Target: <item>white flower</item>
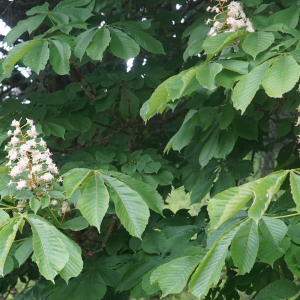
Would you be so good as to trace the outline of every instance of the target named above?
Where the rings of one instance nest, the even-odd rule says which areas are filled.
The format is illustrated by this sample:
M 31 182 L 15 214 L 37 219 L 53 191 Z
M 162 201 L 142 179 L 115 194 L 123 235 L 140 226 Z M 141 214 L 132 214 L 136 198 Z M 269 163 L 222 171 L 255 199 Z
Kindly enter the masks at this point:
M 21 212 L 23 210 L 23 206 L 26 204 L 26 200 L 21 200 L 23 201 L 18 201 L 18 203 L 17 207 L 19 212 Z
M 20 190 L 25 187 L 26 187 L 26 181 L 22 179 L 20 179 L 17 184 L 17 185 L 16 189 L 19 190 Z
M 61 212 L 64 214 L 68 211 L 70 210 L 69 203 L 66 201 L 64 201 L 61 208 Z
M 43 170 L 43 166 L 40 164 L 36 165 L 33 165 L 32 168 L 31 173 L 35 174 L 38 173 L 42 172 Z
M 47 182 L 48 181 L 50 181 L 54 179 L 54 176 L 49 172 L 46 173 L 39 178 Z
M 11 142 L 10 140 L 9 145 L 11 145 L 16 146 L 20 141 L 20 139 L 14 136 L 11 138 Z
M 19 121 L 18 121 L 14 119 L 11 124 L 11 126 L 16 127 L 20 126 L 20 125 Z
M 12 148 L 13 149 L 9 150 L 8 154 L 9 155 L 5 156 L 11 160 L 16 160 L 18 156 L 18 153 L 16 149 Z
M 38 134 L 37 130 L 36 132 L 36 127 L 33 125 L 32 125 L 30 130 L 27 130 L 27 134 L 29 137 L 36 138 Z
M 46 143 L 41 137 L 40 143 L 39 141 L 40 147 L 41 145 L 44 149 L 46 147 Z
M 208 12 L 212 9 L 209 5 L 206 10 Z
M 13 135 L 15 136 L 19 134 L 21 133 L 19 132 L 21 132 L 19 127 L 18 127 L 14 130 Z
M 23 144 L 21 145 L 19 150 L 21 154 L 25 154 L 25 153 L 30 151 L 31 150 L 30 145 L 26 144 Z
M 26 141 L 26 144 L 30 146 L 31 147 L 36 147 L 36 141 L 33 139 Z
M 60 176 L 57 180 L 57 182 L 63 182 L 62 176 L 61 178 Z
M 28 125 L 33 126 L 33 123 L 34 121 L 30 119 L 26 118 L 27 124 L 30 124 Z
M 51 202 L 51 206 L 52 205 L 54 206 L 58 204 L 58 201 L 56 200 L 52 200 Z
M 12 131 L 13 130 L 9 130 L 7 133 L 8 136 L 11 136 L 13 134 Z
M 7 184 L 8 187 L 13 184 L 12 180 L 10 180 Z
M 59 172 L 55 164 L 51 163 L 53 164 L 49 164 L 47 168 L 47 171 L 52 172 L 56 174 L 60 173 Z

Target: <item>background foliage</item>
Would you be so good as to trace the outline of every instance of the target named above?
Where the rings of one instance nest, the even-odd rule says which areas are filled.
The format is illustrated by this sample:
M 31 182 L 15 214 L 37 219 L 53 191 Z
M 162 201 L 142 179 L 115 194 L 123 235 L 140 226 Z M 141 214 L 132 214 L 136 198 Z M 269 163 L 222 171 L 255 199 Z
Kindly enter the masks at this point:
M 238 299 L 250 296 L 256 299 L 286 299 L 298 296 L 300 271 L 299 252 L 300 175 L 297 142 L 299 127 L 295 126 L 299 103 L 298 84 L 300 73 L 299 0 L 244 0 L 240 2 L 256 31 L 251 33 L 242 28 L 236 32 L 219 33 L 213 37 L 206 37 L 210 28 L 204 21 L 215 16 L 205 11 L 210 1 L 110 0 L 65 0 L 48 2 L 0 1 L 1 17 L 12 29 L 3 39 L 0 79 L 0 139 L 2 150 L 8 141 L 7 132 L 13 119 L 32 119 L 44 137 L 63 178 L 63 184 L 53 183 L 53 189 L 41 194 L 6 186 L 9 180 L 6 153 L 1 153 L 0 184 L 1 205 L 0 216 L 0 292 L 4 299 L 13 295 L 15 299 L 73 299 L 119 299 L 157 297 L 181 292 L 187 285 L 194 296 L 205 299 Z M 188 209 L 180 209 L 175 213 L 164 207 L 164 202 L 173 188 L 180 188 L 189 193 L 191 204 L 199 204 L 200 210 L 189 215 Z M 64 201 L 68 201 L 71 210 L 58 214 Z M 18 214 L 17 203 L 27 200 L 23 213 Z M 133 64 L 129 71 L 127 61 L 134 57 Z

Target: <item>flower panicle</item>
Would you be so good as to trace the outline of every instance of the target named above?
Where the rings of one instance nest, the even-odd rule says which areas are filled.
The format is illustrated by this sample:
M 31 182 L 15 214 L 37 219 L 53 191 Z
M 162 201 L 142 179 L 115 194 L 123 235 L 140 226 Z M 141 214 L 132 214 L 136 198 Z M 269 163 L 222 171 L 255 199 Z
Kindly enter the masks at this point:
M 61 178 L 56 178 L 59 173 L 56 165 L 51 158 L 52 154 L 47 147 L 46 143 L 43 139 L 38 137 L 39 134 L 37 130 L 33 120 L 29 119 L 26 119 L 26 123 L 22 126 L 20 125 L 20 121 L 14 120 L 12 121 L 11 126 L 16 128 L 14 130 L 10 130 L 6 133 L 11 138 L 4 150 L 9 154 L 5 157 L 9 159 L 6 165 L 11 168 L 9 174 L 12 179 L 8 182 L 8 186 L 16 184 L 15 189 L 19 191 L 25 188 L 29 190 L 41 188 L 45 192 L 50 189 L 50 182 L 55 180 L 58 182 L 62 182 Z M 18 202 L 18 210 L 21 211 L 27 200 L 23 200 Z
M 209 29 L 208 35 L 212 37 L 216 35 L 220 32 L 234 32 L 245 26 L 248 32 L 253 32 L 255 31 L 251 22 L 246 16 L 240 3 L 236 1 L 232 1 L 226 8 L 223 3 L 228 1 L 226 0 L 218 0 L 219 4 L 212 7 L 208 6 L 206 10 L 209 12 L 216 12 L 216 16 L 212 19 L 206 20 L 206 24 L 214 23 L 210 30 Z M 216 18 L 223 13 L 223 18 Z

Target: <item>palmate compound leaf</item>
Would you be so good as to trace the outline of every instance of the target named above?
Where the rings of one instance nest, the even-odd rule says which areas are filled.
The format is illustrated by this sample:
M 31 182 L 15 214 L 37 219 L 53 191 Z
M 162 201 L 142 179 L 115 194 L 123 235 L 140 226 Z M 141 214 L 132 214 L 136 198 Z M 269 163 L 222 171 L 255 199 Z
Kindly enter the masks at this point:
M 269 62 L 267 61 L 254 68 L 239 81 L 234 88 L 232 96 L 233 106 L 238 110 L 240 109 L 243 113 L 252 100 L 254 96 L 259 89 L 262 79 L 269 69 Z
M 261 290 L 259 292 L 255 298 L 255 300 L 266 300 L 264 299 L 272 300 L 276 300 L 287 299 L 292 297 L 296 295 L 300 290 L 299 286 L 296 285 L 293 281 L 285 279 L 281 279 L 283 280 L 278 280 L 269 284 Z
M 293 57 L 287 54 L 282 54 L 284 55 L 277 57 L 271 67 L 262 80 L 262 84 L 267 94 L 271 97 L 277 98 L 281 98 L 283 94 L 290 91 L 295 85 L 298 82 L 300 74 L 300 67 Z
M 48 41 L 43 41 L 43 42 L 34 46 L 25 56 L 23 62 L 25 65 L 38 74 L 41 70 L 45 69 L 45 67 L 47 63 L 49 58 L 49 54 Z
M 255 187 L 254 191 L 254 198 L 253 203 L 250 208 L 248 212 L 249 216 L 257 222 L 262 216 L 268 207 L 271 201 L 273 196 L 277 193 L 286 177 L 289 171 L 278 171 L 271 174 L 261 179 L 260 183 Z
M 105 26 L 96 31 L 95 35 L 94 35 L 93 39 L 89 45 L 86 50 L 87 55 L 94 60 L 102 60 L 104 51 L 108 46 L 111 40 L 110 33 L 107 27 Z
M 229 230 L 224 233 L 216 240 L 203 259 L 192 276 L 189 284 L 190 290 L 192 294 L 199 298 L 206 295 L 210 288 L 212 284 L 218 282 L 220 278 L 220 274 L 224 265 L 230 243 L 244 221 L 242 221 L 233 226 Z
M 115 178 L 109 176 L 105 174 L 101 174 L 101 175 L 109 185 L 111 188 L 111 196 L 115 204 L 116 213 L 119 218 L 127 231 L 133 236 L 140 238 L 148 222 L 148 219 L 150 215 L 148 206 L 143 199 L 138 193 L 123 182 Z
M 1 225 L 2 229 L 0 232 L 0 275 L 4 277 L 4 268 L 5 262 L 11 247 L 13 243 L 20 224 L 22 221 L 22 219 L 16 220 L 10 219 L 6 219 L 6 224 Z
M 297 172 L 293 171 L 291 171 L 290 174 L 290 182 L 291 190 L 294 202 L 295 202 L 297 206 L 296 205 L 296 209 L 299 213 L 300 211 L 300 176 Z
M 259 183 L 262 179 L 258 179 L 258 180 L 251 182 L 245 184 L 238 187 L 233 187 L 218 194 L 214 198 L 209 201 L 208 206 L 208 211 L 210 218 L 211 225 L 211 229 L 216 229 L 227 220 L 237 212 L 243 208 L 246 204 L 253 196 L 253 192 L 255 188 Z
M 89 223 L 97 228 L 100 233 L 100 226 L 104 216 L 108 208 L 109 204 L 109 195 L 107 189 L 99 172 L 94 171 L 86 186 L 77 202 L 78 207 L 83 216 Z
M 58 236 L 55 231 L 56 229 L 49 223 L 42 218 L 36 215 L 27 215 L 26 218 L 30 224 L 33 234 L 33 249 L 37 264 L 40 272 L 46 279 L 51 280 L 54 284 L 54 277 L 64 268 L 67 263 L 69 259 L 69 254 L 64 244 Z
M 161 214 L 164 206 L 164 202 L 162 197 L 161 196 L 154 188 L 149 185 L 130 176 L 117 172 L 109 172 L 109 174 L 113 176 L 119 180 L 123 182 L 130 188 L 137 192 L 142 198 L 148 206 L 149 208 L 158 213 Z
M 249 33 L 248 35 L 243 42 L 242 47 L 244 51 L 248 54 L 249 54 L 255 59 L 257 55 L 265 50 L 270 46 L 271 46 L 275 39 L 274 35 L 270 32 L 259 31 L 257 32 Z
M 232 241 L 230 250 L 232 258 L 234 263 L 239 269 L 238 275 L 243 275 L 251 270 L 255 262 L 259 246 L 259 242 L 258 227 L 257 223 L 253 219 L 248 219 L 239 229 L 236 234 Z

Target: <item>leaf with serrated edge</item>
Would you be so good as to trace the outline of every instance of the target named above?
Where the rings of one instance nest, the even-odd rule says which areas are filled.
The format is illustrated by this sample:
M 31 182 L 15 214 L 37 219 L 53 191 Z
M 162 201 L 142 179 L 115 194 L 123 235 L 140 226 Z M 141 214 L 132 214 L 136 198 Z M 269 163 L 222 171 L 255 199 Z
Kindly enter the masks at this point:
M 69 255 L 68 251 L 61 240 L 53 231 L 55 228 L 49 223 L 42 218 L 36 215 L 27 215 L 26 218 L 30 224 L 33 234 L 33 246 L 34 254 L 36 258 L 36 262 L 39 268 L 40 273 L 47 279 L 52 281 L 54 284 L 54 278 L 65 266 L 69 259 Z
M 14 242 L 15 237 L 22 219 L 18 221 L 13 221 L 13 218 L 10 223 L 3 228 L 0 232 L 0 276 L 4 276 L 3 272 L 5 263 L 7 257 L 13 242 Z
M 282 94 L 289 92 L 295 85 L 298 82 L 300 74 L 300 67 L 293 57 L 289 55 L 285 54 L 277 58 L 276 58 L 273 64 L 262 80 L 262 84 L 266 92 L 270 97 L 277 98 L 282 98 Z
M 76 45 L 74 51 L 74 53 L 81 61 L 84 54 L 84 53 L 91 42 L 92 41 L 95 34 L 96 33 L 95 28 L 88 29 L 90 30 L 85 31 L 79 35 L 75 38 L 75 43 Z
M 93 39 L 86 50 L 88 56 L 92 58 L 94 60 L 102 60 L 104 51 L 108 46 L 111 40 L 110 33 L 106 26 L 104 26 L 96 32 L 93 38 Z
M 15 253 L 15 257 L 18 261 L 20 267 L 23 263 L 24 263 L 33 251 L 32 242 L 32 236 L 28 238 L 27 238 L 22 242 L 20 246 L 18 244 L 18 248 Z
M 234 263 L 239 269 L 238 275 L 243 275 L 251 270 L 254 264 L 258 250 L 259 246 L 259 242 L 258 227 L 257 223 L 252 220 L 253 219 L 248 219 L 239 229 L 236 234 L 232 241 L 230 250 L 232 258 Z
M 92 176 L 89 180 L 83 192 L 78 200 L 77 204 L 79 209 L 83 216 L 89 223 L 97 228 L 100 233 L 100 226 L 104 216 L 108 208 L 109 204 L 109 195 L 107 189 L 104 184 L 102 177 L 100 176 L 98 172 L 94 172 Z
M 264 178 L 262 178 L 259 184 L 255 188 L 253 192 L 254 194 L 254 198 L 253 203 L 250 208 L 248 212 L 249 216 L 257 222 L 262 216 L 268 207 L 270 203 L 272 198 L 277 192 L 280 188 L 288 173 L 288 171 L 277 171 L 279 172 L 272 173 Z
M 116 213 L 119 218 L 127 231 L 133 236 L 140 238 L 147 224 L 150 215 L 148 207 L 139 194 L 135 191 L 130 188 L 122 182 L 112 177 L 106 176 L 108 175 L 101 174 L 103 177 L 115 191 L 118 196 L 114 199 Z
M 264 76 L 267 72 L 269 68 L 269 62 L 267 61 L 258 66 L 254 68 L 237 83 L 233 91 L 232 97 L 233 105 L 237 110 L 241 110 L 243 114 L 244 112 L 252 100 L 258 90 L 262 80 Z
M 60 75 L 64 75 L 69 74 L 70 64 L 69 66 L 69 61 L 71 54 L 71 49 L 69 45 L 65 42 L 60 40 L 50 40 L 49 42 L 50 54 L 50 62 L 55 72 Z
M 295 202 L 297 206 L 296 205 L 296 209 L 299 213 L 300 211 L 300 175 L 294 171 L 293 171 L 291 172 L 290 173 L 290 182 L 291 190 L 294 202 Z
M 113 176 L 122 181 L 132 189 L 136 191 L 142 198 L 149 207 L 149 208 L 158 213 L 161 214 L 164 206 L 164 202 L 160 194 L 153 188 L 147 184 L 132 177 L 118 172 L 109 172 L 109 174 L 113 175 Z
M 199 298 L 206 295 L 212 284 L 216 283 L 220 278 L 220 274 L 224 265 L 228 250 L 228 247 L 243 221 L 236 224 L 231 228 L 220 236 L 214 243 L 198 266 L 191 278 L 189 286 L 192 294 Z
M 198 82 L 204 87 L 210 90 L 214 89 L 216 88 L 215 81 L 215 76 L 222 71 L 223 67 L 221 64 L 217 63 L 204 63 L 198 67 L 196 75 Z
M 227 220 L 237 212 L 242 209 L 251 198 L 253 196 L 253 192 L 255 188 L 259 183 L 262 179 L 258 179 L 258 180 L 251 182 L 245 184 L 238 187 L 233 187 L 218 194 L 214 198 L 209 201 L 208 206 L 208 210 L 210 218 L 211 225 L 211 229 L 216 229 L 223 223 Z
M 242 47 L 244 51 L 248 54 L 249 54 L 255 59 L 257 55 L 265 50 L 270 46 L 271 46 L 275 39 L 273 33 L 269 32 L 260 31 L 258 32 L 249 33 L 248 35 L 243 42 Z

